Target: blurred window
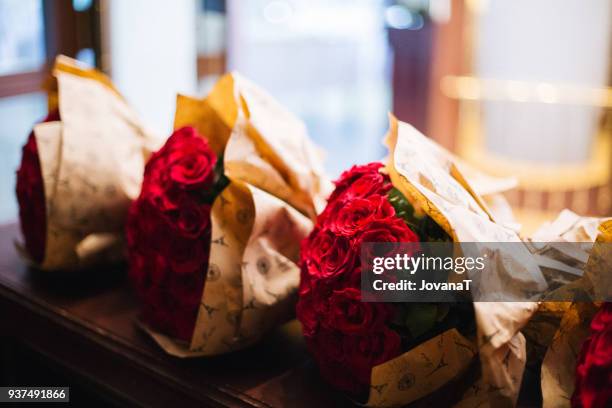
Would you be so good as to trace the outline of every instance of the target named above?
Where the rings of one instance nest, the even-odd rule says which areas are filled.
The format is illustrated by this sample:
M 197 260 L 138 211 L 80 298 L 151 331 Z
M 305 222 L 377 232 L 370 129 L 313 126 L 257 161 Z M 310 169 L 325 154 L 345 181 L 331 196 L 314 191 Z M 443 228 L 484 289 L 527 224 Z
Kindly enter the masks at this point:
M 209 89 L 212 85 L 226 70 L 226 0 L 199 0 L 196 18 L 196 36 L 198 88 L 205 90 Z
M 40 87 L 46 60 L 43 9 L 43 0 L 1 0 L 0 5 L 0 124 L 0 164 L 0 222 L 5 222 L 15 217 L 17 212 L 16 203 L 14 196 L 15 171 L 19 163 L 21 148 L 34 121 L 44 117 L 46 110 L 46 96 L 41 92 L 36 92 Z
M 21 158 L 21 149 L 30 131 L 34 121 L 44 118 L 46 111 L 46 95 L 41 92 L 23 94 L 4 98 L 0 98 L 0 150 L 0 224 L 15 219 L 17 212 L 17 205 L 14 192 L 15 184 L 15 173 Z
M 92 7 L 100 2 L 93 0 L 0 0 L 0 223 L 15 219 L 17 215 L 16 201 L 14 195 L 15 173 L 21 157 L 21 149 L 34 123 L 45 117 L 47 109 L 45 95 L 41 88 L 53 58 L 60 53 L 77 58 L 92 65 L 99 61 L 99 40 L 98 7 Z
M 335 176 L 353 164 L 361 164 L 381 158 L 386 153 L 381 141 L 387 127 L 387 113 L 390 109 L 390 84 L 388 70 L 389 49 L 384 23 L 384 2 L 373 0 L 312 0 L 307 2 L 286 0 L 255 0 L 246 2 L 230 0 L 227 5 L 228 33 L 228 69 L 235 69 L 267 90 L 277 99 L 306 122 L 310 135 L 327 153 L 326 165 L 330 173 Z
M 512 2 L 492 1 L 466 2 L 463 31 L 465 35 L 464 60 L 466 75 L 443 77 L 440 85 L 446 95 L 460 100 L 457 149 L 464 158 L 491 174 L 517 177 L 519 185 L 509 196 L 513 205 L 526 213 L 553 215 L 565 207 L 582 214 L 609 215 L 612 210 L 612 123 L 611 53 L 612 3 L 608 0 L 591 0 L 587 6 L 582 0 L 516 0 Z
M 592 0 L 587 7 L 582 0 L 517 0 L 513 2 L 489 2 L 477 16 L 476 27 L 478 34 L 476 39 L 474 69 L 478 77 L 497 81 L 508 92 L 502 99 L 483 102 L 483 130 L 488 150 L 501 156 L 541 163 L 580 163 L 588 160 L 598 130 L 602 107 L 574 97 L 580 91 L 588 93 L 592 88 L 604 88 L 608 85 L 610 37 L 612 3 L 608 0 Z
M 0 4 L 0 75 L 39 70 L 45 62 L 44 27 L 43 23 L 42 0 L 3 0 Z

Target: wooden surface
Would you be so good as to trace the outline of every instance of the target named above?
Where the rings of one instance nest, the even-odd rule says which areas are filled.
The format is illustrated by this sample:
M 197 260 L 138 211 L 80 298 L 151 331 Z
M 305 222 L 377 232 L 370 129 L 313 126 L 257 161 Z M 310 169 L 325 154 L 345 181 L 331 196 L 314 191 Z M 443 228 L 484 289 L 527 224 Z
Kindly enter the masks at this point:
M 15 251 L 14 242 L 19 236 L 17 225 L 0 226 L 0 386 L 70 386 L 72 406 L 103 407 L 171 407 L 176 408 L 217 406 L 230 407 L 289 407 L 302 408 L 349 407 L 354 406 L 346 397 L 334 391 L 320 379 L 316 367 L 307 354 L 300 332 L 300 326 L 295 320 L 271 333 L 259 344 L 247 350 L 212 358 L 180 359 L 165 355 L 156 344 L 135 325 L 138 309 L 122 270 L 89 271 L 74 275 L 50 274 L 28 268 Z M 451 383 L 435 393 L 410 405 L 414 408 L 450 406 L 460 390 Z M 539 378 L 526 371 L 518 407 L 540 407 Z
M 318 407 L 351 405 L 348 401 L 321 382 L 316 369 L 306 352 L 297 322 L 293 321 L 267 336 L 262 343 L 250 349 L 224 356 L 183 360 L 167 356 L 135 325 L 138 309 L 122 271 L 90 271 L 74 276 L 54 276 L 28 268 L 16 253 L 13 242 L 19 237 L 17 225 L 0 226 L 0 343 L 18 344 L 19 349 L 31 350 L 20 357 L 13 357 L 12 365 L 26 371 L 31 368 L 26 359 L 48 361 L 63 374 L 55 379 L 69 378 L 107 406 L 187 407 L 195 406 L 268 407 Z M 12 352 L 5 352 L 5 358 L 10 359 Z M 33 377 L 38 378 L 49 379 L 42 375 Z M 76 386 L 62 383 L 53 385 Z

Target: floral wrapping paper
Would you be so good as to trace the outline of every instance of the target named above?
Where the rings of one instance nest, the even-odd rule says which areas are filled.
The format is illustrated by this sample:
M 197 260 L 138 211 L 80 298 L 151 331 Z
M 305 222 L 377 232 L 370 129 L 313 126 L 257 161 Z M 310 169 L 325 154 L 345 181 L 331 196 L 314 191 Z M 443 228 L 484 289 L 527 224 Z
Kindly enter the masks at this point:
M 312 221 L 322 207 L 332 185 L 324 175 L 320 153 L 308 138 L 304 124 L 256 86 L 235 72 L 222 77 L 206 99 L 200 100 L 184 96 L 178 96 L 175 128 L 192 125 L 206 138 L 219 157 L 223 157 L 225 173 L 231 183 L 214 201 L 211 215 L 212 233 L 209 265 L 200 307 L 191 343 L 187 344 L 146 329 L 167 353 L 182 357 L 192 357 L 227 353 L 253 344 L 269 329 L 288 320 L 293 315 L 299 278 L 298 258 L 300 242 L 312 230 Z
M 136 115 L 103 74 L 95 70 L 82 68 L 75 61 L 60 55 L 56 61 L 49 97 L 49 110 L 59 109 L 61 120 L 36 125 L 34 129 L 44 186 L 47 221 L 45 256 L 39 267 L 46 270 L 63 270 L 80 269 L 103 263 L 123 259 L 123 226 L 130 202 L 138 195 L 145 161 L 149 154 L 160 145 L 161 140 L 146 129 Z M 27 254 L 17 245 L 27 259 Z

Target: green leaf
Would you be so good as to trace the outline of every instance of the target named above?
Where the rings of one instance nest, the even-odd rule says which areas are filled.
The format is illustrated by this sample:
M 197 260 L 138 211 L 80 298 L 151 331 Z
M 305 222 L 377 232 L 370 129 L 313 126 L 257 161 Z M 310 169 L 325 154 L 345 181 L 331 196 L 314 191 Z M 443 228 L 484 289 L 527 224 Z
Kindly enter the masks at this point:
M 223 159 L 222 155 L 218 157 L 217 162 L 214 169 L 214 183 L 211 189 L 207 191 L 203 192 L 201 196 L 203 201 L 207 203 L 212 205 L 217 196 L 229 185 L 230 181 L 224 174 Z
M 452 240 L 445 231 L 430 217 L 426 215 L 419 217 L 416 214 L 413 206 L 407 199 L 398 189 L 394 187 L 388 192 L 388 199 L 390 203 L 394 208 L 397 216 L 403 220 L 419 237 L 422 242 L 439 242 L 437 241 L 448 242 Z
M 407 304 L 407 310 L 405 316 L 405 325 L 409 330 L 413 338 L 415 338 L 426 333 L 434 327 L 437 321 L 438 307 L 436 304 L 422 303 L 415 303 L 411 304 Z

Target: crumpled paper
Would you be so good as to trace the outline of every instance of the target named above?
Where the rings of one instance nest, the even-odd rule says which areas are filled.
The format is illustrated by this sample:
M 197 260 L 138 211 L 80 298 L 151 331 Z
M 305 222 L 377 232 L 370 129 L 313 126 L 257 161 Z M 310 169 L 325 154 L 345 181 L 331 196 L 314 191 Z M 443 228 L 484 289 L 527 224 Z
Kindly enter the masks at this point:
M 537 309 L 537 302 L 475 302 L 474 307 L 477 329 L 477 339 L 468 339 L 455 330 L 445 332 L 394 359 L 373 368 L 368 406 L 401 406 L 429 394 L 464 373 L 476 355 L 480 356 L 482 377 L 478 381 L 478 386 L 470 387 L 457 406 L 470 406 L 474 402 L 483 406 L 513 406 L 517 398 L 526 359 L 525 339 L 519 331 Z M 456 242 L 521 242 L 515 228 L 504 221 L 499 221 L 474 186 L 478 185 L 478 191 L 494 194 L 512 185 L 508 180 L 496 180 L 467 167 L 451 154 L 409 125 L 390 116 L 390 129 L 386 139 L 391 152 L 386 168 L 394 186 L 403 193 L 419 212 L 425 213 L 441 226 Z M 503 248 L 493 247 L 491 251 L 500 255 L 496 264 L 492 266 L 488 284 L 495 288 L 506 290 L 506 299 L 514 289 L 518 293 L 536 288 L 544 290 L 546 283 L 537 264 L 533 261 L 527 248 L 522 252 L 514 250 L 512 254 L 503 254 Z
M 38 124 L 34 128 L 44 185 L 47 217 L 47 234 L 44 260 L 38 267 L 45 270 L 65 270 L 78 269 L 123 259 L 123 225 L 130 203 L 139 193 L 145 161 L 149 154 L 161 144 L 162 140 L 155 136 L 145 128 L 136 115 L 112 85 L 109 79 L 97 70 L 83 68 L 74 60 L 60 55 L 56 60 L 53 72 L 54 79 L 49 94 L 49 106 L 51 110 L 59 109 L 61 121 Z M 17 244 L 23 255 L 27 257 L 22 245 Z
M 236 72 L 222 77 L 204 100 L 178 95 L 175 128 L 193 125 L 223 160 L 225 173 L 231 182 L 212 204 L 212 239 L 209 265 L 201 304 L 191 342 L 187 344 L 146 329 L 166 352 L 179 357 L 190 357 L 222 354 L 243 348 L 255 342 L 269 329 L 289 319 L 293 314 L 299 280 L 298 258 L 300 242 L 311 230 L 317 213 L 324 207 L 325 199 L 331 190 L 331 184 L 324 174 L 321 156 L 308 137 L 304 124 L 262 90 Z
M 611 284 L 612 257 L 610 251 L 612 240 L 612 219 L 583 217 L 564 209 L 554 221 L 545 223 L 533 236 L 534 245 L 545 242 L 552 249 L 537 247 L 549 259 L 542 262 L 547 268 L 566 272 L 576 268 L 579 276 L 554 290 L 563 293 L 565 298 L 571 298 L 570 293 L 580 294 L 580 296 L 592 299 L 602 299 L 601 288 L 609 288 Z M 543 407 L 550 408 L 570 407 L 570 399 L 574 389 L 576 361 L 582 344 L 588 335 L 590 323 L 601 302 L 591 302 L 582 300 L 574 302 L 542 302 L 538 310 L 528 324 L 525 330 L 536 361 L 542 360 L 541 371 L 541 382 Z M 585 243 L 585 247 L 565 246 L 555 246 L 555 243 L 567 243 Z M 566 248 L 574 248 L 569 252 Z
M 566 295 L 560 296 L 571 290 L 594 290 L 592 299 L 604 299 L 607 289 L 612 286 L 612 277 L 604 273 L 592 274 L 593 267 L 587 269 L 587 263 L 594 261 L 593 252 L 608 250 L 609 246 L 602 243 L 594 245 L 596 239 L 601 232 L 602 223 L 610 218 L 582 217 L 566 209 L 561 212 L 554 221 L 544 223 L 533 235 L 528 242 L 535 257 L 542 268 L 552 290 L 545 295 L 544 299 L 553 300 L 561 298 L 570 300 L 572 296 Z M 599 259 L 605 259 L 604 254 L 600 254 Z
M 543 407 L 550 408 L 570 407 L 570 400 L 574 389 L 576 361 L 583 341 L 585 340 L 589 333 L 590 322 L 597 310 L 597 306 L 593 303 L 573 303 L 565 302 L 568 306 L 563 316 L 543 359 L 541 370 L 541 382 Z

